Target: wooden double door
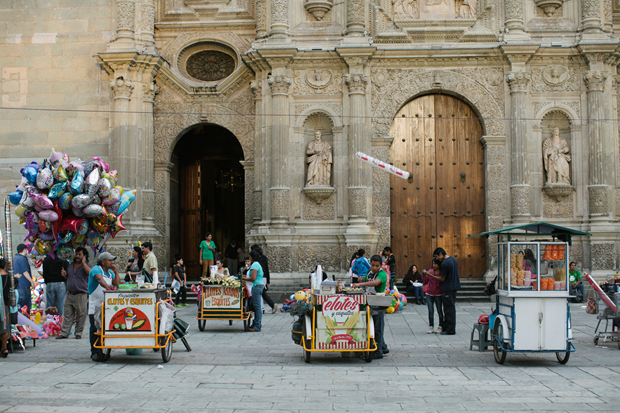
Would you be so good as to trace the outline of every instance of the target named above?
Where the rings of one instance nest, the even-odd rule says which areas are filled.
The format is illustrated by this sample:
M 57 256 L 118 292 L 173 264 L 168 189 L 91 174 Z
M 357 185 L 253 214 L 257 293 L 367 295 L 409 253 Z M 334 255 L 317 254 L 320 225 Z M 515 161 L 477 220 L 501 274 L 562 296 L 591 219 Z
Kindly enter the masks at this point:
M 467 236 L 485 231 L 485 183 L 483 147 L 479 140 L 482 135 L 482 128 L 478 117 L 467 103 L 448 95 L 427 95 L 409 102 L 396 115 L 391 130 L 394 141 L 390 150 L 390 158 L 396 167 L 412 172 L 413 181 L 408 181 L 394 176 L 390 177 L 391 246 L 396 257 L 398 277 L 402 277 L 410 266 L 416 264 L 419 270 L 430 268 L 434 249 L 440 246 L 457 259 L 461 278 L 480 278 L 486 269 L 484 236 L 467 240 Z

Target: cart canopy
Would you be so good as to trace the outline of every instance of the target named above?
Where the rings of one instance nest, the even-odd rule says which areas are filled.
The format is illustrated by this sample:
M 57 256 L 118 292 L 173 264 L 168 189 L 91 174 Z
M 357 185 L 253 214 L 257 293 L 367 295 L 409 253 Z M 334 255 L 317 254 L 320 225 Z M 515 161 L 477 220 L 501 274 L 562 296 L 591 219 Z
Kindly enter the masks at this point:
M 508 227 L 498 229 L 498 230 L 485 232 L 467 237 L 469 238 L 473 238 L 481 236 L 500 235 L 505 235 L 513 233 L 515 234 L 532 235 L 549 235 L 570 239 L 571 236 L 590 236 L 593 234 L 544 222 L 537 222 L 535 223 L 531 223 Z

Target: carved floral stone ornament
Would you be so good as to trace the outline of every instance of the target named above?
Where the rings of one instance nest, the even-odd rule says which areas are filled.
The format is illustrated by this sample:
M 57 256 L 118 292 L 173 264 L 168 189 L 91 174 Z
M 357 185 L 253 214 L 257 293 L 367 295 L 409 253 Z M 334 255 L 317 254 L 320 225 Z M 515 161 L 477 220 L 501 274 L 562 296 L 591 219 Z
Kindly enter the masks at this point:
M 317 89 L 322 89 L 328 86 L 332 79 L 332 74 L 330 70 L 322 69 L 317 69 L 315 70 L 311 70 L 307 71 L 305 75 L 306 83 L 310 86 Z
M 329 12 L 333 6 L 332 0 L 306 0 L 304 5 L 305 9 L 315 17 L 317 21 L 321 21 L 325 14 Z
M 561 7 L 564 1 L 565 0 L 534 0 L 535 4 L 543 10 L 547 17 L 554 17 L 555 13 L 559 7 Z
M 126 80 L 121 76 L 110 80 L 110 86 L 113 92 L 115 98 L 124 98 L 129 99 L 130 96 L 134 87 L 134 86 L 130 80 Z
M 566 82 L 570 76 L 570 72 L 568 68 L 564 66 L 558 65 L 552 65 L 544 68 L 542 73 L 544 82 L 551 86 L 555 86 L 560 85 Z

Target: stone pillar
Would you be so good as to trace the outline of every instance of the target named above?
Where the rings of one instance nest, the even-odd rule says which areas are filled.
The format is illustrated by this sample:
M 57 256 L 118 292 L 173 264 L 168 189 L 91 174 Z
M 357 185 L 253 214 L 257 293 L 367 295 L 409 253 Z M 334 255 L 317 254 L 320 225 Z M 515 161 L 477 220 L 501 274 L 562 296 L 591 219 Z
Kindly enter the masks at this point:
M 289 40 L 288 36 L 289 22 L 289 0 L 271 0 L 270 6 L 271 8 L 271 23 L 269 36 L 272 38 L 282 40 Z
M 141 39 L 145 48 L 143 53 L 152 54 L 157 54 L 155 46 L 154 35 L 155 11 L 155 7 L 152 0 L 143 0 L 140 6 L 140 27 Z
M 581 9 L 582 13 L 581 20 L 581 30 L 585 33 L 601 33 L 602 29 L 601 9 L 601 5 L 600 0 L 581 0 Z
M 529 72 L 509 72 L 507 78 L 508 83 L 510 87 L 511 101 L 511 117 L 510 121 L 511 141 L 511 200 L 512 204 L 511 213 L 513 219 L 527 219 L 530 215 L 530 200 L 531 188 L 528 181 L 527 150 L 527 136 L 528 132 L 527 115 L 527 89 L 530 78 Z
M 365 8 L 366 0 L 346 0 L 347 6 L 347 22 L 346 37 L 363 37 L 366 30 L 365 25 Z
M 604 97 L 604 87 L 608 76 L 606 72 L 591 70 L 585 73 L 584 80 L 587 90 L 587 104 L 588 122 L 587 126 L 589 146 L 589 184 L 588 188 L 590 217 L 600 217 L 609 216 L 611 210 L 610 187 L 606 178 L 607 170 L 610 166 L 606 158 L 606 153 L 611 150 L 605 144 L 605 106 L 610 101 Z
M 525 33 L 524 20 L 524 7 L 523 0 L 504 0 L 505 24 L 506 32 L 505 37 L 507 41 L 512 38 L 525 36 L 529 38 Z
M 110 151 L 111 163 L 114 165 L 118 172 L 121 185 L 129 187 L 130 183 L 131 172 L 126 157 L 131 156 L 128 152 L 128 142 L 131 138 L 130 133 L 131 124 L 129 111 L 131 98 L 134 88 L 134 84 L 129 78 L 129 72 L 115 75 L 110 81 L 110 86 L 112 90 L 114 103 L 113 108 L 112 128 L 110 136 Z
M 155 212 L 158 232 L 165 236 L 160 241 L 162 244 L 158 251 L 156 246 L 156 254 L 158 258 L 160 269 L 164 268 L 171 258 L 170 252 L 170 182 L 171 172 L 174 166 L 171 162 L 156 162 L 153 169 L 155 184 Z
M 363 114 L 366 114 L 365 105 L 365 92 L 368 81 L 367 77 L 361 74 L 351 74 L 345 76 L 345 82 L 348 87 L 349 93 L 349 112 L 351 115 L 348 134 L 349 140 L 348 144 L 349 150 L 348 162 L 349 166 L 348 209 L 350 218 L 368 218 L 367 203 L 367 183 L 364 179 L 364 168 L 356 165 L 357 161 L 355 155 L 356 152 L 364 149 L 366 140 L 365 135 L 366 131 Z
M 136 10 L 136 2 L 132 0 L 116 0 L 116 33 L 115 38 L 108 46 L 110 51 L 130 50 L 135 51 L 136 47 L 135 46 L 134 36 L 136 28 L 135 26 Z
M 270 192 L 271 214 L 272 225 L 279 226 L 287 225 L 290 212 L 290 190 L 287 177 L 289 148 L 288 132 L 289 112 L 288 91 L 291 84 L 291 79 L 283 75 L 276 75 L 268 77 L 268 82 L 271 88 L 272 104 L 272 113 L 279 115 L 272 118 L 271 136 L 272 146 L 272 180 Z
M 263 127 L 265 122 L 263 106 L 263 94 L 262 81 L 257 80 L 249 82 L 255 101 L 255 112 L 257 116 L 255 116 L 255 143 L 254 147 L 255 153 L 255 159 L 259 161 L 253 165 L 254 178 L 253 187 L 246 200 L 246 206 L 249 200 L 252 205 L 250 209 L 252 211 L 251 224 L 256 225 L 263 219 L 262 212 L 263 199 L 262 196 L 262 189 L 266 184 L 264 174 L 269 170 L 270 166 L 265 157 L 265 151 Z M 246 181 L 246 188 L 248 184 Z
M 256 0 L 255 7 L 256 31 L 256 39 L 264 38 L 267 34 L 267 0 Z

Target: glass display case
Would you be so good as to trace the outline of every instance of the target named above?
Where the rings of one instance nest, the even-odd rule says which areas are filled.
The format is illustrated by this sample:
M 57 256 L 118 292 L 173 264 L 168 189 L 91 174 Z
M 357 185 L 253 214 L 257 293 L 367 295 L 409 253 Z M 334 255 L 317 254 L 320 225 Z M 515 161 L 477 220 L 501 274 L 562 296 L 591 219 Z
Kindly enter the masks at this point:
M 567 278 L 568 260 L 568 244 L 560 242 L 517 241 L 519 242 L 498 242 L 498 270 L 499 290 L 518 292 L 556 292 L 564 294 L 568 292 Z

